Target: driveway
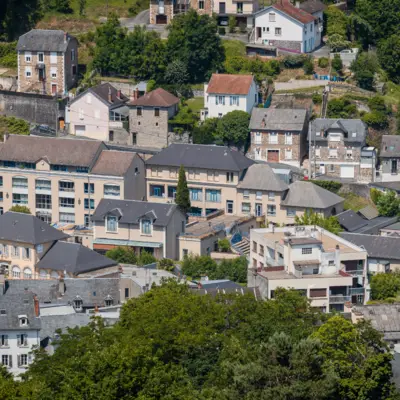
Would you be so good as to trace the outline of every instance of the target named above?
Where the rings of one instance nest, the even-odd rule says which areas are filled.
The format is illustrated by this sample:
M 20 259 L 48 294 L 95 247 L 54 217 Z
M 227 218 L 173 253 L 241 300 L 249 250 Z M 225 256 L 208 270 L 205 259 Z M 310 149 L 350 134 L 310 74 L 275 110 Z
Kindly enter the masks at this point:
M 149 24 L 149 11 L 148 9 L 139 13 L 139 14 L 132 18 L 119 18 L 121 26 L 126 27 L 129 31 L 133 30 L 135 25 L 145 25 Z
M 330 56 L 330 51 L 328 46 L 327 45 L 323 45 L 309 54 L 317 58 L 321 58 L 324 57 L 329 58 Z

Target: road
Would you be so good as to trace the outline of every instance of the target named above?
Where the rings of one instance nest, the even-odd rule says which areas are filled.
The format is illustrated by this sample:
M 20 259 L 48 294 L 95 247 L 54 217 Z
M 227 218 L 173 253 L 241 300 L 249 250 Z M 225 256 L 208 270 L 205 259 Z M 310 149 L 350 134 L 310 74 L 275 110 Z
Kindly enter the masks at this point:
M 135 25 L 148 25 L 149 23 L 149 11 L 148 9 L 139 13 L 139 14 L 132 18 L 120 18 L 120 19 L 121 26 L 128 28 L 129 32 L 133 30 Z

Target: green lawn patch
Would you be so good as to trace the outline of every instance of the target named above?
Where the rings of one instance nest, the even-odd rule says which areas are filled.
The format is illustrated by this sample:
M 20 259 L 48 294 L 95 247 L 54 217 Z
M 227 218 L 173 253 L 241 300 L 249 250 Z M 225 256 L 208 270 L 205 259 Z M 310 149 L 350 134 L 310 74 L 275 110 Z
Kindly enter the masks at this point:
M 363 197 L 357 195 L 353 193 L 343 193 L 339 192 L 339 195 L 345 199 L 344 204 L 344 209 L 346 210 L 350 209 L 356 212 L 365 207 L 371 204 L 371 202 L 367 199 Z
M 201 109 L 204 108 L 204 98 L 202 97 L 193 97 L 195 98 L 188 99 L 186 102 L 188 106 L 192 111 L 194 113 L 199 114 Z
M 225 49 L 226 58 L 228 58 L 238 56 L 245 56 L 246 54 L 246 46 L 244 42 L 237 40 L 223 40 L 223 45 Z

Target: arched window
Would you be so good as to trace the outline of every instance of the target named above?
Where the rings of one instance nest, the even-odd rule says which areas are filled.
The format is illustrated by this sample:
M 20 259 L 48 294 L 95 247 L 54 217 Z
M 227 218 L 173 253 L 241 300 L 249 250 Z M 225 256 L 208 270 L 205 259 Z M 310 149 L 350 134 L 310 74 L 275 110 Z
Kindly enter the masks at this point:
M 32 271 L 29 267 L 25 267 L 23 271 L 24 275 L 24 279 L 32 279 Z
M 113 305 L 113 299 L 109 294 L 107 297 L 106 295 L 105 302 L 105 306 L 108 307 Z
M 15 278 L 19 279 L 21 275 L 21 271 L 19 267 L 17 266 L 13 266 L 12 269 L 12 277 Z
M 39 274 L 41 279 L 47 279 L 48 275 L 47 271 L 43 269 L 41 269 Z

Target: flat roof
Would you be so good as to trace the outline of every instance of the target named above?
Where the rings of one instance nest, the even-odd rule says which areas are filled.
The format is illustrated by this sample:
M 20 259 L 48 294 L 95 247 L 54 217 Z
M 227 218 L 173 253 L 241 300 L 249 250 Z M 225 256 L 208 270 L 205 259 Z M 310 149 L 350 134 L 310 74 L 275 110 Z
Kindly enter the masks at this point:
M 258 272 L 258 275 L 262 276 L 270 280 L 294 280 L 311 279 L 315 279 L 338 278 L 344 278 L 348 279 L 353 277 L 350 276 L 346 276 L 339 274 L 318 274 L 302 275 L 302 277 L 296 277 L 294 274 L 288 273 L 285 271 L 264 271 L 266 270 Z

